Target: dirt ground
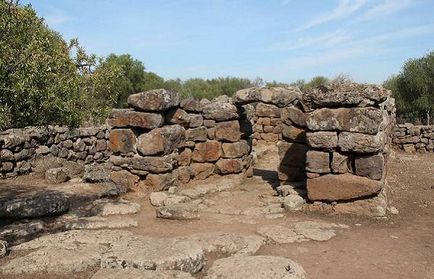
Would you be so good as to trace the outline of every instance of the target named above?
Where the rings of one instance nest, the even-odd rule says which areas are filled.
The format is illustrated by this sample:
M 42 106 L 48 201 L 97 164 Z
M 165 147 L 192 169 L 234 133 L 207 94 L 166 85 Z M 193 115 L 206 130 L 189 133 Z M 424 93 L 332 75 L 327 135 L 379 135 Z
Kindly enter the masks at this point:
M 407 154 L 397 150 L 389 161 L 387 178 L 389 186 L 388 199 L 389 205 L 399 209 L 399 214 L 390 214 L 384 219 L 377 219 L 355 216 L 328 216 L 320 214 L 300 212 L 296 213 L 286 213 L 283 218 L 271 219 L 232 214 L 240 209 L 253 208 L 263 199 L 275 196 L 273 188 L 277 183 L 275 170 L 278 162 L 276 151 L 271 151 L 262 158 L 256 166 L 255 176 L 246 180 L 240 185 L 230 191 L 233 195 L 217 193 L 211 195 L 210 199 L 220 202 L 231 212 L 224 214 L 215 214 L 209 213 L 201 215 L 201 220 L 191 221 L 174 221 L 155 218 L 155 210 L 144 196 L 140 197 L 135 193 L 130 193 L 125 196 L 126 199 L 140 203 L 143 209 L 133 217 L 138 221 L 138 227 L 128 229 L 137 234 L 159 237 L 168 237 L 188 235 L 193 233 L 217 231 L 222 232 L 238 232 L 254 234 L 259 226 L 269 224 L 287 225 L 299 221 L 311 220 L 331 222 L 348 225 L 349 229 L 337 232 L 337 236 L 327 241 L 318 242 L 312 241 L 298 243 L 273 245 L 268 244 L 261 247 L 256 255 L 271 255 L 287 257 L 301 264 L 306 271 L 309 278 L 329 279 L 372 278 L 402 278 L 411 279 L 434 278 L 434 154 Z M 94 270 L 80 274 L 68 275 L 52 278 L 90 278 Z M 214 257 L 210 257 L 204 271 L 197 275 L 200 279 L 212 263 Z M 34 276 L 13 278 L 40 278 Z M 39 276 L 46 279 L 51 277 L 46 275 Z

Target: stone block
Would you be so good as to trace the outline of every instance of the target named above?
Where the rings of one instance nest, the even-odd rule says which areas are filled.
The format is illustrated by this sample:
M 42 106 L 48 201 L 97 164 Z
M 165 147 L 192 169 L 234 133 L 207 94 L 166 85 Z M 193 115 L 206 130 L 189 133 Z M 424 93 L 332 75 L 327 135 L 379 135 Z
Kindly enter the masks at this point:
M 262 103 L 258 103 L 256 107 L 255 112 L 258 117 L 272 117 L 276 118 L 281 116 L 281 109 L 274 105 Z
M 375 135 L 369 135 L 357 133 L 343 132 L 339 134 L 338 141 L 338 146 L 343 152 L 349 151 L 359 153 L 374 153 L 380 151 L 378 150 L 383 150 L 385 143 L 385 135 L 382 131 Z
M 195 112 L 197 113 L 202 111 L 202 106 L 201 101 L 193 98 L 185 98 L 187 99 L 182 99 L 180 103 L 180 107 L 184 109 L 185 111 L 190 112 Z
M 186 140 L 189 141 L 202 142 L 207 140 L 207 135 L 208 133 L 207 128 L 202 126 L 202 127 L 195 128 L 189 129 L 186 130 Z
M 242 172 L 243 168 L 243 161 L 240 159 L 219 159 L 216 163 L 216 169 L 217 173 L 222 174 L 227 174 L 238 173 Z
M 330 150 L 337 147 L 338 141 L 338 136 L 336 132 L 327 132 L 322 131 L 318 132 L 310 132 L 306 134 L 306 137 L 308 145 L 314 148 Z
M 382 180 L 385 164 L 384 158 L 382 154 L 376 154 L 376 155 L 357 157 L 355 159 L 355 174 L 366 177 L 376 180 Z
M 323 108 L 314 111 L 308 115 L 306 122 L 309 129 L 313 131 L 341 131 L 362 133 L 371 134 L 377 134 L 381 126 L 383 119 L 382 113 L 379 109 L 371 108 L 339 108 L 335 109 Z
M 235 102 L 240 104 L 244 104 L 256 102 L 261 102 L 273 104 L 279 107 L 284 107 L 295 101 L 297 99 L 301 99 L 302 94 L 299 88 L 295 87 L 265 87 L 263 88 L 253 87 L 251 88 L 243 89 L 236 92 L 234 98 Z
M 179 105 L 179 96 L 176 92 L 163 89 L 150 90 L 150 91 L 133 94 L 128 97 L 128 104 L 132 107 L 138 110 L 143 111 L 165 111 L 171 108 L 175 107 Z
M 306 157 L 306 170 L 310 172 L 317 173 L 330 173 L 330 155 L 328 152 L 324 152 L 311 150 L 307 152 Z
M 359 198 L 368 197 L 378 193 L 381 189 L 383 185 L 381 181 L 374 180 L 364 177 L 354 175 L 346 173 L 348 174 L 342 174 L 336 175 L 330 174 L 307 180 L 307 188 L 309 201 L 340 201 L 351 200 Z
M 222 146 L 223 153 L 222 156 L 224 158 L 240 158 L 250 153 L 250 145 L 244 140 L 242 140 L 242 141 L 234 143 L 223 143 Z
M 239 115 L 238 117 L 237 109 L 234 105 L 229 103 L 221 102 L 214 101 L 207 104 L 203 107 L 203 115 L 205 119 L 209 119 L 214 120 L 219 122 L 222 121 L 226 121 L 231 120 L 238 119 Z
M 207 178 L 213 174 L 215 169 L 215 164 L 209 163 L 192 163 L 190 167 L 194 174 L 194 178 L 197 179 L 202 180 Z
M 299 168 L 304 168 L 306 163 L 306 154 L 310 148 L 308 146 L 303 144 L 297 143 L 290 143 L 281 141 L 277 144 L 278 148 L 278 152 L 281 164 L 284 165 Z
M 306 141 L 306 131 L 303 129 L 290 125 L 282 125 L 282 137 L 287 140 L 293 141 L 301 143 L 305 143 Z
M 185 127 L 188 127 L 191 119 L 190 120 L 190 115 L 185 111 L 183 109 L 177 108 L 173 108 L 175 109 L 170 109 L 166 114 L 166 122 L 170 124 L 177 124 L 181 125 Z
M 196 144 L 194 149 L 192 158 L 194 162 L 214 162 L 218 160 L 221 156 L 222 152 L 221 147 L 221 143 L 217 141 L 208 141 L 206 142 L 201 142 Z
M 178 125 L 169 125 L 159 128 L 157 128 L 147 133 L 143 134 L 138 137 L 137 146 L 138 152 L 144 156 L 162 154 L 166 155 L 173 152 L 185 142 L 185 137 L 186 135 L 185 130 L 182 126 Z
M 134 127 L 148 129 L 152 129 L 160 127 L 164 124 L 164 118 L 162 114 L 156 113 L 139 112 L 127 109 L 113 109 L 112 113 L 107 120 L 107 124 L 112 127 L 119 128 Z
M 348 157 L 349 156 L 343 155 L 337 152 L 333 152 L 332 157 L 331 168 L 333 173 L 345 173 L 349 172 L 350 168 L 350 163 L 351 163 Z
M 281 118 L 284 123 L 288 125 L 292 125 L 294 124 L 301 127 L 306 127 L 306 118 L 307 120 L 306 114 L 302 112 L 302 111 L 295 107 L 288 107 L 281 110 Z
M 231 121 L 221 122 L 217 123 L 216 128 L 215 126 L 216 136 L 216 140 L 222 141 L 235 142 L 239 141 L 241 137 L 240 127 L 239 122 L 235 120 L 236 121 Z

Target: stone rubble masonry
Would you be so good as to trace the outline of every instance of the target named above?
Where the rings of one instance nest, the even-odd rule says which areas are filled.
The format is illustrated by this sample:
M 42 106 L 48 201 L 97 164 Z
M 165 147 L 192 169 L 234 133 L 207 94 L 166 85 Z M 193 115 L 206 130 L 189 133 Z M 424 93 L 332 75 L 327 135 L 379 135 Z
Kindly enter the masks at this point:
M 28 127 L 20 129 L 11 129 L 0 132 L 0 178 L 8 178 L 29 173 L 36 167 L 36 162 L 50 160 L 50 158 L 62 158 L 63 160 L 76 162 L 82 165 L 96 163 L 102 163 L 108 160 L 111 154 L 111 146 L 115 143 L 117 152 L 134 152 L 134 138 L 129 138 L 128 130 L 110 133 L 108 126 L 81 128 L 72 128 L 57 126 L 47 126 L 43 127 Z M 110 143 L 110 137 L 113 144 Z
M 302 97 L 301 91 L 296 87 L 266 87 L 262 88 L 253 88 L 243 89 L 237 92 L 234 97 L 234 103 L 240 105 L 245 109 L 252 128 L 251 132 L 253 140 L 252 141 L 253 145 L 262 144 L 275 144 L 285 136 L 298 137 L 300 142 L 303 142 L 304 135 L 297 135 L 297 127 L 291 126 L 292 130 L 287 126 L 283 125 L 281 118 L 281 116 L 288 107 L 293 107 Z
M 393 144 L 406 152 L 410 153 L 417 152 L 423 153 L 430 152 L 434 152 L 434 125 L 426 126 L 428 125 L 414 125 L 409 123 L 397 125 L 393 131 L 392 136 L 392 140 Z
M 351 83 L 332 83 L 326 86 L 308 89 L 292 105 L 288 105 L 281 110 L 282 133 L 278 146 L 280 160 L 279 173 L 279 179 L 284 182 L 306 180 L 308 199 L 313 202 L 317 201 L 334 202 L 347 202 L 374 197 L 381 191 L 385 183 L 385 166 L 393 128 L 395 124 L 395 113 L 394 100 L 391 96 L 391 92 L 380 86 Z M 413 128 L 410 133 L 410 128 L 403 127 L 395 129 L 396 136 L 393 141 L 398 142 L 397 136 L 401 136 L 399 143 L 404 145 L 413 140 L 418 142 L 421 135 L 426 143 L 424 149 L 430 144 L 429 138 L 432 134 L 432 130 L 425 128 Z

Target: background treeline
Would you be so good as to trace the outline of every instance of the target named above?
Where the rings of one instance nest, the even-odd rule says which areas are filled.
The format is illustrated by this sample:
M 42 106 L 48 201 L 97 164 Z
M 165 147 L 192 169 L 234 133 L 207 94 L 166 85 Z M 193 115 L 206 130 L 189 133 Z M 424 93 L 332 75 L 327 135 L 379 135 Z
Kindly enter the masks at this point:
M 163 88 L 180 92 L 184 96 L 210 99 L 223 94 L 231 96 L 238 90 L 255 86 L 297 86 L 303 89 L 329 83 L 326 77 L 318 76 L 309 81 L 299 80 L 290 84 L 281 83 L 274 81 L 268 82 L 258 78 L 253 80 L 235 77 L 222 77 L 211 79 L 192 78 L 187 80 L 173 79 L 165 79 L 152 72 L 147 71 L 143 63 L 127 54 L 118 55 L 114 54 L 104 57 L 87 54 L 76 39 L 67 42 L 56 32 L 50 29 L 29 5 L 21 5 L 15 0 L 0 0 L 0 130 L 12 127 L 22 127 L 31 125 L 64 124 L 73 126 L 102 123 L 113 107 L 125 107 L 128 96 L 133 93 L 159 88 Z M 429 122 L 434 110 L 433 84 L 434 80 L 434 54 L 430 53 L 425 57 L 408 61 L 399 75 L 391 77 L 384 85 L 393 90 L 397 101 L 398 114 L 401 120 Z M 340 75 L 336 79 L 349 80 L 348 76 Z

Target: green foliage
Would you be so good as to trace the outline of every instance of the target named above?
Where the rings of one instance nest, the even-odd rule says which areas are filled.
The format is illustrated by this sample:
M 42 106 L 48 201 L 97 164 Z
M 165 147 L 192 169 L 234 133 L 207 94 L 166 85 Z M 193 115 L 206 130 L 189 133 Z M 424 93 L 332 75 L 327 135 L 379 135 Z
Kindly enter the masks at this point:
M 312 88 L 314 87 L 323 86 L 329 83 L 329 79 L 323 76 L 315 76 L 307 83 L 303 85 L 302 89 Z
M 389 79 L 384 82 L 384 86 L 392 91 L 396 100 L 397 113 L 401 121 L 411 121 L 413 122 L 422 121 L 429 125 L 433 116 L 434 108 L 434 50 L 422 58 L 412 59 L 408 60 L 404 65 L 401 71 L 398 75 L 390 77 Z
M 81 124 L 84 119 L 96 119 L 105 117 L 108 107 L 111 107 L 114 94 L 112 80 L 121 72 L 114 68 L 92 72 L 97 62 L 95 55 L 87 55 L 76 39 L 67 44 L 59 34 L 49 29 L 30 6 L 21 6 L 16 2 L 12 1 L 0 0 L 0 129 L 11 127 L 22 127 L 30 125 L 57 124 L 67 124 L 73 126 Z

